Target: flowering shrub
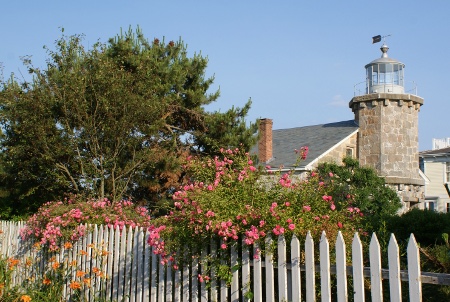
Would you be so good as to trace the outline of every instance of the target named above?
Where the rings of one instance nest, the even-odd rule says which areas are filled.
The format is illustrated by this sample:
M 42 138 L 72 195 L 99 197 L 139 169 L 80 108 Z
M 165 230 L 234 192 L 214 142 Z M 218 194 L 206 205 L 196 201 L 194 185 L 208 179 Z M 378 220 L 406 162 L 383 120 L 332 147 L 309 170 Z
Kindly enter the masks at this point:
M 246 245 L 262 242 L 268 234 L 283 235 L 288 238 L 294 235 L 303 239 L 309 230 L 314 238 L 318 238 L 324 230 L 332 242 L 340 230 L 346 239 L 350 239 L 354 232 L 358 230 L 358 224 L 363 214 L 354 204 L 352 194 L 346 194 L 344 198 L 335 199 L 331 192 L 335 192 L 332 172 L 324 180 L 317 172 L 311 172 L 303 179 L 292 171 L 288 173 L 269 173 L 255 166 L 250 156 L 238 149 L 233 150 L 222 150 L 222 156 L 210 159 L 188 158 L 184 168 L 191 177 L 191 182 L 185 185 L 173 194 L 174 204 L 166 216 L 157 218 L 149 229 L 148 243 L 155 248 L 154 252 L 161 255 L 163 264 L 172 261 L 177 267 L 177 252 L 186 248 L 187 252 L 196 255 L 199 246 L 206 245 L 213 239 L 220 239 L 220 249 L 227 250 L 230 246 L 239 244 L 241 237 Z M 305 147 L 296 151 L 300 160 L 305 158 L 308 151 Z
M 148 210 L 144 207 L 138 206 L 128 200 L 113 202 L 107 199 L 86 201 L 73 199 L 55 202 L 49 202 L 40 207 L 37 213 L 30 217 L 25 226 L 21 231 L 21 235 L 23 240 L 32 238 L 38 241 L 43 245 L 48 245 L 51 251 L 57 250 L 60 243 L 68 241 L 75 241 L 85 234 L 86 230 L 86 224 L 101 224 L 113 227 L 122 230 L 124 226 L 129 226 L 133 227 L 137 226 L 148 227 L 150 224 L 150 218 Z

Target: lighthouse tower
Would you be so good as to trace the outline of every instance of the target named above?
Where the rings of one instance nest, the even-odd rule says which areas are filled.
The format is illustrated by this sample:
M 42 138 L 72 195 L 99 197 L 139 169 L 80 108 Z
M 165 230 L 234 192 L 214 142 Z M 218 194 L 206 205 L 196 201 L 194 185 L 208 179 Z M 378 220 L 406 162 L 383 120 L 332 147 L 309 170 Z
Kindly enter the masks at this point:
M 349 105 L 355 115 L 355 121 L 359 125 L 357 154 L 361 165 L 373 167 L 380 176 L 384 177 L 387 184 L 396 190 L 404 203 L 404 210 L 415 205 L 423 199 L 423 188 L 424 182 L 419 173 L 418 140 L 418 115 L 420 108 L 423 104 L 423 98 L 413 94 L 405 93 L 404 84 L 404 73 L 405 65 L 397 60 L 388 57 L 388 46 L 383 44 L 381 48 L 382 56 L 365 66 L 366 71 L 365 94 L 353 97 Z

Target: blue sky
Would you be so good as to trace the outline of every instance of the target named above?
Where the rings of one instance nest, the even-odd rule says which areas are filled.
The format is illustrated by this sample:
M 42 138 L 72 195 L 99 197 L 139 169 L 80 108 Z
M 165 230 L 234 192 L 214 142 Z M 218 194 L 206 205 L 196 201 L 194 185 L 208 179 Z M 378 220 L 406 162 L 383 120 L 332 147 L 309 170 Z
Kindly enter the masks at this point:
M 214 90 L 220 88 L 221 98 L 207 109 L 224 111 L 233 106 L 243 106 L 250 97 L 254 103 L 247 120 L 252 121 L 260 117 L 273 119 L 275 129 L 312 125 L 354 119 L 348 104 L 354 94 L 354 85 L 365 80 L 364 65 L 379 57 L 381 43 L 371 44 L 371 36 L 392 34 L 386 41 L 390 48 L 389 56 L 406 64 L 405 75 L 406 87 L 412 86 L 413 80 L 417 85 L 419 95 L 425 99 L 419 115 L 419 150 L 431 149 L 432 138 L 450 137 L 449 121 L 450 94 L 447 90 L 450 85 L 450 20 L 448 16 L 450 1 L 443 0 L 429 1 L 259 1 L 178 0 L 166 1 L 95 1 L 27 1 L 8 1 L 2 4 L 0 14 L 1 41 L 0 46 L 0 60 L 5 78 L 12 72 L 19 76 L 27 73 L 20 60 L 20 56 L 31 55 L 35 66 L 45 67 L 46 54 L 43 45 L 53 48 L 53 44 L 61 35 L 60 28 L 64 26 L 65 34 L 84 34 L 86 46 L 99 41 L 105 42 L 123 29 L 140 26 L 147 39 L 184 40 L 190 53 L 200 53 L 209 58 L 207 74 L 215 76 Z

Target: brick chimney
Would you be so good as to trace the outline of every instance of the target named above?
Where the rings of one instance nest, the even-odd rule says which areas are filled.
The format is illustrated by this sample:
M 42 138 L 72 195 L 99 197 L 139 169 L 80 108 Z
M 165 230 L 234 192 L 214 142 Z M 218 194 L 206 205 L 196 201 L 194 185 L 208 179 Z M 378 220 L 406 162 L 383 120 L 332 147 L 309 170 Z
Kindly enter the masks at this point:
M 259 130 L 259 135 L 260 135 L 259 139 L 258 148 L 258 158 L 261 163 L 266 163 L 270 160 L 271 160 L 273 156 L 272 151 L 272 127 L 273 123 L 272 119 L 260 119 Z

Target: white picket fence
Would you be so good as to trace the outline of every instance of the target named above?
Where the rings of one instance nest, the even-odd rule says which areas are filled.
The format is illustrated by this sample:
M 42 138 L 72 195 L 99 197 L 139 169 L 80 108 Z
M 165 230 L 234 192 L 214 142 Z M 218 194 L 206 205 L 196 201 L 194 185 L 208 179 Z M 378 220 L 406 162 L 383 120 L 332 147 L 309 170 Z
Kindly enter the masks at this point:
M 364 267 L 363 246 L 356 232 L 351 245 L 351 267 L 347 261 L 350 255 L 346 251 L 346 245 L 341 234 L 337 236 L 334 256 L 331 260 L 329 242 L 324 232 L 319 243 L 319 258 L 315 259 L 315 245 L 309 233 L 302 245 L 295 236 L 288 247 L 282 235 L 277 238 L 277 248 L 274 256 L 268 253 L 262 257 L 253 257 L 258 246 L 247 246 L 240 251 L 232 250 L 229 256 L 229 264 L 232 268 L 232 278 L 229 286 L 223 281 L 216 281 L 214 272 L 210 273 L 211 283 L 199 282 L 198 276 L 205 273 L 205 268 L 200 259 L 193 259 L 189 265 L 185 265 L 179 270 L 173 270 L 170 265 L 164 266 L 146 243 L 146 231 L 141 228 L 120 230 L 95 225 L 90 232 L 71 249 L 66 251 L 62 246 L 55 260 L 70 263 L 75 260 L 83 271 L 88 272 L 87 278 L 92 280 L 91 287 L 83 291 L 86 301 L 93 301 L 96 293 L 103 292 L 110 301 L 193 301 L 301 301 L 314 302 L 319 294 L 321 301 L 348 301 L 349 295 L 353 295 L 353 301 L 365 301 L 366 296 L 370 294 L 370 301 L 383 301 L 383 279 L 388 279 L 390 301 L 402 301 L 402 290 L 409 290 L 409 301 L 422 301 L 422 283 L 450 284 L 450 275 L 426 273 L 421 274 L 419 250 L 413 235 L 411 235 L 407 249 L 408 271 L 400 271 L 399 248 L 393 234 L 388 245 L 388 256 L 389 270 L 382 269 L 380 247 L 377 237 L 373 234 L 369 249 L 370 267 Z M 38 251 L 32 248 L 30 242 L 22 242 L 18 232 L 24 223 L 1 221 L 0 252 L 4 257 L 21 259 L 23 264 L 28 259 L 34 259 L 34 266 L 21 265 L 14 271 L 13 284 L 20 284 L 32 274 L 38 274 L 43 269 L 48 258 L 42 250 Z M 214 245 L 202 247 L 202 255 L 215 254 L 219 249 Z M 109 251 L 107 257 L 94 257 L 95 247 Z M 99 268 L 107 274 L 107 280 L 94 273 L 94 267 Z M 69 301 L 71 290 L 68 285 L 63 291 Z M 402 281 L 408 281 L 408 289 L 402 288 Z M 268 238 L 265 245 L 270 245 L 272 239 Z M 370 278 L 370 290 L 365 282 Z

